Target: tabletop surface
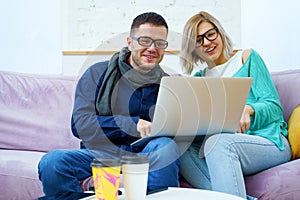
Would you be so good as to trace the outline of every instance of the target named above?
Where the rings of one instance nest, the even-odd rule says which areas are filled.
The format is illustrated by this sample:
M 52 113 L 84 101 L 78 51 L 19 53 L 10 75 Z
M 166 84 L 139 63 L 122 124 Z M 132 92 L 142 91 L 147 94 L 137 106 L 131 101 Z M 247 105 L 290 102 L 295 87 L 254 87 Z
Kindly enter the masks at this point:
M 207 190 L 196 189 L 188 188 L 181 188 L 169 187 L 168 189 L 163 191 L 159 192 L 149 195 L 146 196 L 146 200 L 176 200 L 189 199 L 197 197 L 201 197 L 201 199 L 206 200 L 204 199 L 211 200 L 244 200 L 243 198 L 224 193 Z M 81 199 L 82 200 L 95 200 L 95 195 Z M 119 196 L 119 200 L 125 200 L 125 196 L 123 191 L 123 195 Z

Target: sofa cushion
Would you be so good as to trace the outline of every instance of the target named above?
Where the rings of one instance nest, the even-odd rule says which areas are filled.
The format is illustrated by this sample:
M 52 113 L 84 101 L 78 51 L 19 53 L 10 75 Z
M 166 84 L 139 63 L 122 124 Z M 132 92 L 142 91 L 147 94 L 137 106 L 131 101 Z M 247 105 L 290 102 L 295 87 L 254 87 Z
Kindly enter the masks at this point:
M 75 77 L 68 77 L 60 75 L 35 75 L 0 71 L 0 139 L 0 149 L 7 149 L 30 150 L 45 152 L 57 148 L 79 148 L 79 140 L 72 135 L 70 128 L 70 122 L 72 109 L 75 84 Z
M 2 185 L 0 188 L 1 199 L 36 199 L 39 197 L 44 196 L 42 189 L 42 185 L 38 178 L 38 173 L 37 166 L 40 159 L 45 153 L 39 152 L 28 151 L 8 150 L 0 150 L 0 155 L 1 159 L 0 166 L 0 178 Z
M 246 177 L 245 179 L 247 194 L 256 197 L 260 200 L 270 200 L 299 199 L 300 195 L 300 189 L 299 185 L 300 175 L 300 158 L 275 167 L 269 169 L 254 175 Z
M 300 158 L 300 105 L 295 108 L 295 109 L 292 113 L 290 118 L 288 122 L 288 139 L 291 146 L 292 154 L 292 159 L 295 159 Z
M 274 83 L 278 92 L 281 104 L 284 110 L 283 115 L 286 122 L 288 122 L 288 120 L 292 112 L 296 106 L 300 104 L 300 94 L 299 90 L 300 86 L 300 69 L 296 69 L 292 70 L 288 70 L 280 72 L 272 72 L 271 75 Z

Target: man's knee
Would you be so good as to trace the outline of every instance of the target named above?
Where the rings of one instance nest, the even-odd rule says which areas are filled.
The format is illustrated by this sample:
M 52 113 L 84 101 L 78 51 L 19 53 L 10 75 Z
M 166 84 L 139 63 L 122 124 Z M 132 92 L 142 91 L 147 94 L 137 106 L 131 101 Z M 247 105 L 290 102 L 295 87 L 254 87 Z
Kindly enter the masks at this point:
M 150 141 L 147 146 L 148 146 L 143 153 L 147 154 L 151 162 L 151 168 L 154 170 L 161 169 L 165 167 L 170 165 L 174 165 L 179 166 L 180 162 L 179 158 L 180 156 L 180 152 L 178 147 L 176 143 L 170 138 L 164 137 L 160 137 L 162 138 L 156 138 Z
M 59 166 L 64 166 L 62 165 L 64 158 L 64 151 L 62 150 L 52 150 L 54 151 L 50 151 L 43 156 L 39 162 L 38 167 L 39 178 L 41 179 L 41 175 L 43 174 L 47 174 L 48 175 L 52 173 L 56 173 L 57 170 L 58 172 L 61 170 Z
M 149 145 L 149 146 L 153 151 L 157 151 L 164 152 L 163 154 L 166 154 L 170 156 L 171 154 L 179 156 L 180 152 L 178 147 L 176 143 L 176 142 L 173 141 L 173 139 L 166 137 L 158 137 L 160 138 L 156 138 L 152 140 L 151 140 L 147 146 Z

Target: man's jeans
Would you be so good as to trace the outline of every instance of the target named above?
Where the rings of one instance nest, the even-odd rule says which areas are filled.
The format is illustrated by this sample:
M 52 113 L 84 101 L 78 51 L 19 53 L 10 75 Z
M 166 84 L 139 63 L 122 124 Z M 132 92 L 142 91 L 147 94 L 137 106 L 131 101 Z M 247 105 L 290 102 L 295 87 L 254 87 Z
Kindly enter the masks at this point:
M 68 192 L 82 192 L 80 185 L 80 181 L 91 176 L 92 175 L 91 166 L 91 162 L 93 161 L 94 157 L 88 149 L 79 149 L 77 150 L 53 150 L 44 155 L 39 163 L 38 169 L 39 177 L 42 182 L 44 192 L 46 196 L 54 196 L 61 193 Z M 154 190 L 167 187 L 178 187 L 179 176 L 180 160 L 179 161 L 180 153 L 176 144 L 172 139 L 165 137 L 152 139 L 140 152 L 133 152 L 135 153 L 146 154 L 150 162 L 148 181 L 148 191 Z M 103 155 L 103 157 L 107 157 L 109 155 Z M 129 151 L 130 147 L 126 150 Z

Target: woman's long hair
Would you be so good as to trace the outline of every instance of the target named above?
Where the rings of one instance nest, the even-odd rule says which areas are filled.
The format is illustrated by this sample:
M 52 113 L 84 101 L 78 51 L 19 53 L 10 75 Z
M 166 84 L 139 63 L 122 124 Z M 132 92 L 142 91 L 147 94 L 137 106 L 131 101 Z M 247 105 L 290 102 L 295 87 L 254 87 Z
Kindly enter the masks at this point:
M 202 63 L 206 62 L 200 57 L 199 57 L 195 51 L 197 36 L 198 30 L 197 30 L 201 23 L 206 22 L 210 23 L 215 27 L 217 27 L 223 43 L 223 52 L 225 59 L 229 59 L 231 54 L 232 54 L 233 49 L 233 45 L 231 40 L 229 36 L 225 31 L 221 24 L 218 20 L 208 13 L 204 11 L 201 11 L 201 12 L 191 17 L 186 23 L 183 32 L 181 47 L 180 63 L 182 67 L 187 74 L 191 74 L 194 68 L 194 65 L 197 65 L 198 61 Z

